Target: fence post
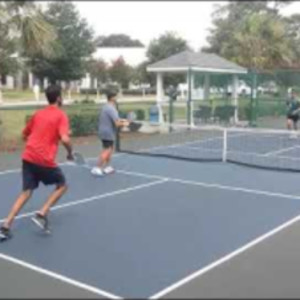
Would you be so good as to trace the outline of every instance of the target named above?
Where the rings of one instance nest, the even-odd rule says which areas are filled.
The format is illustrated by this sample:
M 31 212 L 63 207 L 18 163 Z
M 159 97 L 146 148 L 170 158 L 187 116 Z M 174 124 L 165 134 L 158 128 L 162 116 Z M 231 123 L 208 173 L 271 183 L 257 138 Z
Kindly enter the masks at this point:
M 251 72 L 251 80 L 252 84 L 251 89 L 251 101 L 250 120 L 250 126 L 255 127 L 257 126 L 257 105 L 258 107 L 257 98 L 257 74 L 254 69 Z
M 192 93 L 192 87 L 191 78 L 192 80 L 191 68 L 189 68 L 188 71 L 188 91 L 187 108 L 187 124 L 190 125 L 191 125 L 192 120 L 191 119 L 191 109 Z
M 227 149 L 228 145 L 227 143 L 228 141 L 227 136 L 228 138 L 227 134 L 227 130 L 225 127 L 223 134 L 223 146 L 222 157 L 222 161 L 225 162 L 227 161 Z

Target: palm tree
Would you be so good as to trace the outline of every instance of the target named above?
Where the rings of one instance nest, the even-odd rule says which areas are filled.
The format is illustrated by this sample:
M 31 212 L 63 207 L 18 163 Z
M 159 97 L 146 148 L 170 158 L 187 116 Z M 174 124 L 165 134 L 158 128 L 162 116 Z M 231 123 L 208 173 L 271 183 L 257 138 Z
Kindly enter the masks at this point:
M 0 1 L 0 18 L 1 20 L 0 25 L 3 30 L 5 26 L 8 33 L 8 37 L 11 41 L 15 41 L 14 51 L 12 51 L 11 55 L 17 53 L 19 58 L 21 57 L 32 58 L 40 54 L 45 57 L 50 57 L 55 55 L 56 36 L 57 37 L 55 29 L 49 23 L 45 21 L 41 8 L 37 6 L 34 2 L 24 1 L 10 1 L 8 2 Z M 24 62 L 19 59 L 19 63 L 24 66 Z M 1 82 L 0 84 L 0 100 L 1 98 Z M 0 47 L 0 61 L 1 59 L 1 49 Z
M 5 3 L 6 10 L 10 17 L 9 20 L 9 25 L 12 31 L 19 37 L 20 45 L 20 50 L 22 49 L 21 53 L 29 56 L 33 56 L 37 54 L 41 54 L 47 57 L 54 55 L 54 42 L 57 36 L 54 28 L 47 22 L 46 22 L 40 7 L 37 6 L 34 2 L 24 1 L 11 1 Z

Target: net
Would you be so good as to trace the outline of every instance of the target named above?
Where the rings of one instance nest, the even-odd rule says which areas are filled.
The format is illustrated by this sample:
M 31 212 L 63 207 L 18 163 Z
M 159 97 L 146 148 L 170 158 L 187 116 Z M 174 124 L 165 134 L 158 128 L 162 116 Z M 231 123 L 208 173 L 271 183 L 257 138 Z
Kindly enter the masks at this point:
M 191 127 L 186 125 L 172 124 L 166 124 L 154 126 L 144 122 L 141 127 L 134 132 L 124 128 L 119 134 L 118 145 L 119 151 L 134 154 L 155 156 L 186 160 L 190 161 L 213 162 L 223 161 L 261 168 L 277 170 L 292 171 L 300 171 L 300 138 L 294 132 L 283 130 L 271 130 L 254 128 L 229 128 L 213 126 L 195 126 Z

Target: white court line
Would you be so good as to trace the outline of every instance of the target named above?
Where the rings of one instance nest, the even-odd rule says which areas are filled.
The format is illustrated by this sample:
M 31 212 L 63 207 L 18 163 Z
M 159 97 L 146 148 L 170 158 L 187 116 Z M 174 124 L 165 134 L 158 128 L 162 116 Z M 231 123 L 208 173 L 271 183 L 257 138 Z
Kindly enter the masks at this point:
M 124 299 L 121 297 L 116 295 L 97 288 L 93 286 L 74 280 L 70 278 L 51 271 L 37 266 L 7 255 L 0 253 L 0 259 L 19 265 L 27 269 L 29 269 L 38 273 L 46 275 L 53 278 L 69 284 L 88 291 L 98 295 L 104 297 L 111 299 Z
M 4 254 L 0 253 L 0 258 L 22 266 L 32 270 L 49 276 L 62 281 L 97 294 L 111 299 L 123 299 L 118 296 L 105 291 L 75 280 L 53 272 L 39 267 L 28 263 L 23 261 Z M 168 179 L 165 178 L 152 182 L 135 186 L 133 187 L 115 191 L 113 192 L 95 196 L 75 201 L 70 202 L 65 204 L 55 206 L 51 208 L 51 211 L 64 208 L 86 203 L 90 202 L 104 198 L 113 196 L 133 191 L 148 187 L 155 185 L 164 183 L 168 181 Z M 35 212 L 30 212 L 17 216 L 16 219 L 20 219 L 28 217 L 34 215 Z M 0 221 L 1 223 L 4 219 Z
M 160 146 L 149 148 L 141 149 L 137 151 L 154 150 L 163 148 L 178 147 L 183 146 L 188 144 L 203 143 L 214 140 L 223 139 L 223 136 L 219 136 L 221 137 L 217 137 L 209 138 L 201 140 L 188 142 L 179 144 L 175 144 L 167 146 Z M 21 171 L 21 169 L 19 168 L 17 169 L 9 169 L 11 170 L 0 171 L 0 175 L 4 175 L 12 173 L 17 173 Z M 57 165 L 62 166 L 66 165 L 69 166 L 70 164 L 70 162 L 66 161 L 61 163 L 60 163 Z M 115 153 L 113 157 L 123 156 L 127 154 L 125 153 Z M 91 158 L 86 158 L 87 161 L 89 161 L 97 159 L 97 157 L 89 157 Z M 242 135 L 244 135 L 239 133 L 239 134 L 234 135 L 234 137 Z
M 21 171 L 20 167 L 19 169 L 13 169 L 2 171 L 0 171 L 0 175 L 4 175 L 12 173 L 17 173 L 21 172 Z M 72 162 L 67 161 L 65 162 L 60 163 L 57 165 L 62 166 L 67 166 L 71 165 Z M 90 160 L 93 158 L 88 158 L 88 160 Z M 94 157 L 93 159 L 95 159 Z
M 300 220 L 300 214 L 294 218 L 288 221 L 268 232 L 262 235 L 243 246 L 228 254 L 219 259 L 203 268 L 202 268 L 186 277 L 179 281 L 169 286 L 155 294 L 149 297 L 149 299 L 158 299 L 164 296 L 197 278 L 220 265 L 251 248 L 281 231 L 286 228 L 292 225 Z
M 138 176 L 146 178 L 155 178 L 163 180 L 166 180 L 170 182 L 176 182 L 185 184 L 194 185 L 200 186 L 208 188 L 213 188 L 225 190 L 234 191 L 253 194 L 262 195 L 270 197 L 288 198 L 289 199 L 300 200 L 300 195 L 293 195 L 271 192 L 270 191 L 258 190 L 250 189 L 239 187 L 222 185 L 213 183 L 209 183 L 187 180 L 170 177 L 163 177 L 159 175 L 148 174 L 136 172 L 133 172 L 125 170 L 117 170 L 116 172 L 118 173 Z
M 164 183 L 168 181 L 168 179 L 166 178 L 162 178 L 162 179 L 148 183 L 137 185 L 129 188 L 118 190 L 100 195 L 96 195 L 91 197 L 73 201 L 64 204 L 52 206 L 51 211 L 53 211 L 64 208 L 82 204 L 105 198 L 110 197 L 117 195 L 122 194 L 141 189 L 155 185 Z M 27 213 L 21 214 L 14 219 L 20 219 L 32 216 L 36 213 L 36 211 L 32 211 Z M 3 220 L 0 220 L 1 223 L 5 221 L 5 219 L 1 219 Z
M 278 154 L 292 150 L 298 148 L 300 148 L 300 145 L 298 145 L 296 146 L 290 147 L 281 149 L 276 151 L 272 151 L 264 154 L 264 156 L 270 156 L 276 154 L 274 155 Z
M 12 173 L 18 173 L 22 170 L 20 169 L 9 169 L 11 170 L 2 171 L 1 170 L 0 175 L 4 175 Z
M 13 173 L 17 173 L 21 171 L 20 167 L 19 169 L 13 169 L 2 171 L 0 171 L 0 175 L 3 175 Z M 58 164 L 60 166 L 68 166 L 72 165 L 72 162 L 68 161 L 63 162 Z M 123 156 L 126 154 L 124 153 L 116 153 L 118 154 L 114 154 L 114 158 L 119 156 Z M 96 157 L 90 157 L 85 159 L 88 161 L 95 160 L 98 158 Z

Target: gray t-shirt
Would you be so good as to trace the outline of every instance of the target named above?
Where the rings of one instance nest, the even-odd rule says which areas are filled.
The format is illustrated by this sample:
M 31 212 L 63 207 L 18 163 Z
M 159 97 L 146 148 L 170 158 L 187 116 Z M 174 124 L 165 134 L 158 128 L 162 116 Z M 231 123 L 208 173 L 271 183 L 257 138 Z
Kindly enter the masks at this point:
M 116 137 L 116 135 L 117 129 L 115 125 L 115 121 L 119 119 L 119 115 L 117 110 L 114 105 L 110 104 L 111 103 L 106 103 L 102 108 L 100 113 L 99 116 L 99 124 L 98 129 L 100 137 L 103 140 L 114 141 Z

